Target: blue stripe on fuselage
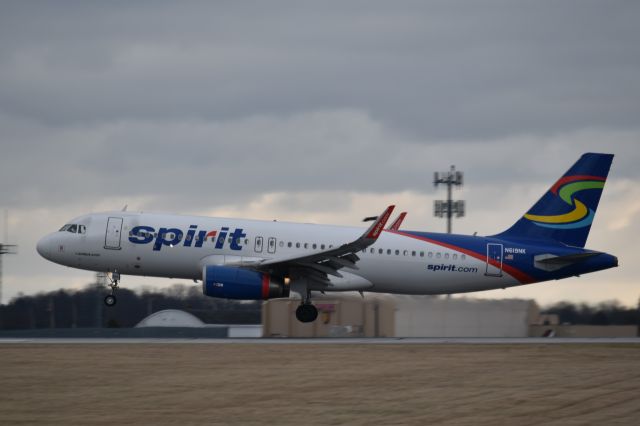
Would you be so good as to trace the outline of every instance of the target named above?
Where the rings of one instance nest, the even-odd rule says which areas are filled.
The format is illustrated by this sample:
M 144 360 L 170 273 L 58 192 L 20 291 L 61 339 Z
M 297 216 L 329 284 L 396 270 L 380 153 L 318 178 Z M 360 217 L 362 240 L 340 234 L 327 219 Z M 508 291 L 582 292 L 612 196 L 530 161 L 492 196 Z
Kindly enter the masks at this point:
M 461 252 L 486 262 L 487 258 L 487 244 L 502 244 L 504 249 L 503 256 L 504 271 L 523 283 L 529 283 L 557 279 L 608 268 L 617 265 L 617 259 L 609 254 L 602 254 L 551 272 L 534 267 L 534 256 L 541 254 L 549 254 L 560 256 L 589 252 L 593 251 L 577 248 L 568 247 L 554 242 L 547 244 L 546 241 L 499 239 L 491 237 L 484 237 L 411 231 L 385 231 L 399 235 L 417 239 Z

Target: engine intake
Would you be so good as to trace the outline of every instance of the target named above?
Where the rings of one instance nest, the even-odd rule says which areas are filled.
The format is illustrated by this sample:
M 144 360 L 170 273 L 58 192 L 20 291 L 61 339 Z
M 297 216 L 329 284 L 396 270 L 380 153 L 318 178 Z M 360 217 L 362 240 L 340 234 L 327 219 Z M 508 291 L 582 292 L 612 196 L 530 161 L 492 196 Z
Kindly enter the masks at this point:
M 225 266 L 205 266 L 203 269 L 203 293 L 208 296 L 212 297 L 232 299 L 251 300 L 264 300 L 272 298 L 284 297 L 288 297 L 289 290 L 282 281 L 276 279 L 269 274 L 262 273 L 255 271 L 242 268 Z

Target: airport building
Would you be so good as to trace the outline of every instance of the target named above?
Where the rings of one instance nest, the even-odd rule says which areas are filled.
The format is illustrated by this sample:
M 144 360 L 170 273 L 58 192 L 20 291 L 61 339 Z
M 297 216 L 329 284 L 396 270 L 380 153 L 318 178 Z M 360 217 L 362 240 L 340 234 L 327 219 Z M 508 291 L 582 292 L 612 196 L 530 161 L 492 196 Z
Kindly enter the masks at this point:
M 530 325 L 536 322 L 539 315 L 539 309 L 535 301 L 515 299 L 491 300 L 426 296 L 397 296 L 385 295 L 375 296 L 367 295 L 366 299 L 359 296 L 320 297 L 314 300 L 319 311 L 319 317 L 315 322 L 306 324 L 296 321 L 294 313 L 299 301 L 284 299 L 273 299 L 264 303 L 262 315 L 263 337 L 465 337 L 528 337 Z

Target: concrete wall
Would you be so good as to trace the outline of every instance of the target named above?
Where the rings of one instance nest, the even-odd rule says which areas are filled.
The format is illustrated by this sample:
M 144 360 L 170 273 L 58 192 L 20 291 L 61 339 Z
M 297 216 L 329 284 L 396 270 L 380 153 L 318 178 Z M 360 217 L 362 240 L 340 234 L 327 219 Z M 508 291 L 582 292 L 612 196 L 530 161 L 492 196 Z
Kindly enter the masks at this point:
M 227 326 L 228 330 L 228 338 L 257 338 L 262 337 L 262 325 L 245 325 L 231 324 Z
M 221 326 L 219 327 L 153 327 L 131 328 L 90 328 L 40 329 L 6 330 L 0 331 L 0 338 L 17 338 L 21 337 L 28 338 L 224 338 L 228 337 L 228 326 Z
M 426 296 L 396 296 L 395 337 L 527 337 L 529 329 L 529 325 L 538 313 L 537 307 L 533 301 L 512 299 L 500 300 L 493 300 L 453 298 Z

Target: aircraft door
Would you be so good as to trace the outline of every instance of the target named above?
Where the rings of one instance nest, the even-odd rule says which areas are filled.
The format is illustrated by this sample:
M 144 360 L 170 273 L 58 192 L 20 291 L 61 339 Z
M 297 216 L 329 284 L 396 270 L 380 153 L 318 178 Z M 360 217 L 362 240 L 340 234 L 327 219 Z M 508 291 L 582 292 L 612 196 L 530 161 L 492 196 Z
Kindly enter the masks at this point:
M 486 270 L 485 275 L 487 276 L 502 277 L 503 253 L 503 244 L 487 243 L 487 253 Z
M 272 237 L 271 236 L 268 240 L 268 248 L 267 246 L 268 253 L 275 253 L 276 249 L 276 238 Z
M 263 237 L 259 236 L 255 238 L 255 244 L 254 248 L 255 252 L 260 253 L 262 252 L 263 248 Z
M 113 217 L 109 217 L 108 219 L 105 238 L 105 244 L 104 248 L 117 250 L 121 249 L 121 235 L 123 220 L 123 218 Z

